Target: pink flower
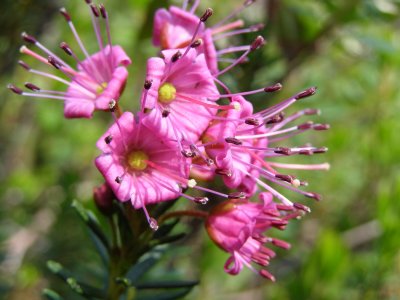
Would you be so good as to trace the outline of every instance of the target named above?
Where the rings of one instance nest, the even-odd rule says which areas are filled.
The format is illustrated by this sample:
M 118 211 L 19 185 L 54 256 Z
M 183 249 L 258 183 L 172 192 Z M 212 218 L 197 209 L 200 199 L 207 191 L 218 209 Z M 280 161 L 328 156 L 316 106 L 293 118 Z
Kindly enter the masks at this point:
M 206 61 L 211 73 L 215 73 L 218 71 L 217 60 L 217 53 L 212 38 L 212 32 L 205 27 L 204 22 L 200 21 L 199 17 L 191 13 L 174 6 L 171 6 L 168 10 L 162 9 L 157 10 L 154 18 L 153 37 L 153 44 L 158 47 L 164 50 L 169 49 L 176 49 L 188 47 L 192 43 L 198 38 L 202 39 L 201 45 L 197 47 L 197 51 L 204 54 Z
M 215 41 L 224 38 L 246 33 L 259 31 L 263 26 L 257 25 L 246 28 L 241 28 L 245 23 L 241 20 L 232 21 L 242 10 L 250 5 L 255 1 L 245 1 L 243 6 L 237 9 L 225 18 L 221 20 L 211 28 L 207 28 L 204 23 L 212 14 L 212 10 L 208 9 L 200 18 L 195 13 L 200 1 L 196 1 L 191 8 L 187 7 L 187 1 L 184 1 L 183 8 L 172 6 L 167 9 L 160 9 L 156 11 L 153 30 L 153 44 L 162 49 L 176 49 L 188 47 L 196 40 L 201 40 L 201 45 L 195 49 L 204 54 L 209 68 L 212 74 L 218 74 L 218 61 L 225 62 L 231 62 L 232 60 L 223 56 L 238 52 L 243 52 L 249 49 L 249 45 L 234 47 L 230 47 L 217 51 L 215 45 Z
M 231 96 L 234 101 L 239 102 L 242 107 L 241 111 L 228 111 L 213 122 L 206 131 L 202 138 L 207 155 L 215 161 L 216 173 L 222 175 L 225 184 L 231 188 L 236 188 L 250 196 L 256 192 L 258 186 L 271 193 L 285 205 L 294 206 L 292 202 L 272 186 L 276 185 L 281 186 L 310 198 L 321 199 L 318 194 L 300 189 L 301 186 L 306 186 L 307 182 L 297 179 L 294 175 L 283 174 L 275 169 L 310 170 L 326 170 L 330 168 L 328 163 L 309 165 L 277 163 L 274 158 L 296 155 L 309 155 L 327 152 L 326 147 L 314 147 L 310 145 L 295 147 L 284 147 L 274 145 L 277 143 L 308 130 L 326 130 L 330 127 L 326 124 L 315 124 L 310 121 L 289 127 L 288 126 L 304 116 L 318 114 L 318 110 L 306 109 L 285 118 L 282 111 L 297 101 L 315 94 L 315 88 L 310 88 L 278 104 L 253 114 L 251 104 L 240 95 L 253 92 L 247 92 L 235 94 L 221 95 L 221 97 Z M 275 91 L 280 89 L 282 85 L 278 84 L 264 89 L 265 92 Z
M 64 112 L 65 118 L 91 118 L 95 110 L 107 110 L 109 102 L 112 100 L 117 101 L 122 93 L 129 73 L 125 67 L 132 62 L 120 46 L 112 46 L 107 13 L 103 5 L 98 7 L 93 4 L 88 3 L 91 13 L 95 32 L 100 50 L 97 53 L 90 55 L 81 40 L 68 13 L 65 9 L 59 10 L 66 20 L 85 58 L 82 62 L 72 49 L 64 42 L 60 43 L 60 47 L 65 53 L 73 58 L 77 64 L 77 70 L 73 69 L 69 64 L 45 47 L 33 37 L 25 33 L 21 34 L 25 41 L 34 45 L 42 51 L 47 57 L 47 58 L 29 49 L 25 46 L 21 47 L 21 52 L 59 70 L 69 81 L 61 77 L 45 72 L 33 69 L 22 61 L 19 62 L 22 67 L 31 73 L 63 83 L 67 86 L 66 92 L 61 91 L 45 90 L 32 83 L 26 83 L 25 86 L 33 92 L 25 92 L 13 85 L 9 85 L 10 89 L 19 95 L 60 100 L 65 102 Z M 104 20 L 106 27 L 107 43 L 104 45 L 100 30 L 100 19 Z
M 207 218 L 205 225 L 208 234 L 215 244 L 231 255 L 226 262 L 224 268 L 226 272 L 232 275 L 237 275 L 245 265 L 253 271 L 270 280 L 275 281 L 274 276 L 264 269 L 275 255 L 274 251 L 264 245 L 270 243 L 274 245 L 285 249 L 289 249 L 290 245 L 283 241 L 265 235 L 265 232 L 274 227 L 280 229 L 284 229 L 287 224 L 289 219 L 299 216 L 301 214 L 293 209 L 294 208 L 275 204 L 272 199 L 272 195 L 268 193 L 263 193 L 259 196 L 263 203 L 254 203 L 247 200 L 234 200 L 226 201 L 214 207 Z M 251 263 L 259 264 L 262 268 L 258 271 Z
M 153 133 L 139 122 L 135 121 L 134 115 L 129 112 L 125 112 L 97 142 L 97 147 L 103 152 L 95 161 L 96 166 L 103 175 L 107 183 L 121 202 L 130 201 L 136 209 L 143 208 L 147 205 L 178 198 L 182 193 L 181 188 L 185 188 L 192 185 L 192 181 L 188 179 L 189 165 L 189 161 L 185 160 L 175 147 L 169 147 L 162 139 L 155 137 Z
M 142 111 L 146 113 L 142 123 L 159 135 L 173 143 L 180 143 L 185 142 L 189 144 L 195 143 L 199 138 L 207 127 L 212 117 L 220 106 L 214 103 L 219 98 L 219 93 L 216 87 L 212 76 L 208 68 L 203 54 L 198 55 L 194 49 L 190 49 L 185 56 L 179 57 L 179 53 L 174 50 L 162 51 L 165 59 L 157 58 L 149 58 L 147 66 L 147 71 L 146 80 L 151 84 L 148 90 L 145 89 L 142 95 Z
M 259 170 L 250 167 L 253 164 L 260 165 L 260 163 L 254 159 L 253 155 L 257 155 L 262 158 L 264 154 L 260 151 L 252 150 L 242 147 L 234 147 L 238 144 L 250 147 L 266 147 L 267 143 L 267 139 L 261 139 L 249 140 L 242 142 L 234 138 L 237 132 L 250 130 L 256 133 L 260 133 L 264 131 L 265 127 L 255 127 L 245 123 L 245 119 L 252 115 L 253 108 L 252 104 L 240 96 L 233 96 L 232 101 L 240 103 L 241 110 L 231 110 L 219 114 L 221 120 L 214 120 L 203 135 L 202 140 L 206 145 L 205 149 L 209 157 L 214 160 L 217 170 L 215 171 L 223 176 L 224 183 L 230 188 L 237 189 L 244 192 L 249 196 L 255 193 L 257 189 L 254 180 L 248 177 L 259 178 Z

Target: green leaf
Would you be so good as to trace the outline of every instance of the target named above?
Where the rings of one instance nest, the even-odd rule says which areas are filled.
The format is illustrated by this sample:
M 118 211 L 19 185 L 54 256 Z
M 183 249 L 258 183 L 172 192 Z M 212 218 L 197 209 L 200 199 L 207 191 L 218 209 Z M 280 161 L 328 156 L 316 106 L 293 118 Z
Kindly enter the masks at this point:
M 194 281 L 154 281 L 138 284 L 136 286 L 137 289 L 163 289 L 182 288 L 186 288 L 190 287 L 191 288 L 199 284 L 198 280 Z
M 69 271 L 64 268 L 60 263 L 51 260 L 47 262 L 47 266 L 49 270 L 60 278 L 67 283 L 70 288 L 76 293 L 82 296 L 85 296 L 91 298 L 100 299 L 104 299 L 104 293 L 102 290 L 80 281 Z
M 59 294 L 52 290 L 48 289 L 43 289 L 42 294 L 46 299 L 51 300 L 61 300 L 63 299 Z
M 93 212 L 84 208 L 81 203 L 75 200 L 74 200 L 72 204 L 72 207 L 76 210 L 78 214 L 85 223 L 92 233 L 98 237 L 98 238 L 102 243 L 106 249 L 109 249 L 109 242 L 107 237 L 100 225 Z
M 139 300 L 155 300 L 153 299 L 162 300 L 170 300 L 179 299 L 185 296 L 190 292 L 192 288 L 185 288 L 187 289 L 174 291 L 169 292 L 165 291 L 165 292 L 153 294 L 140 295 L 136 298 Z
M 158 245 L 170 243 L 177 241 L 185 237 L 186 235 L 186 233 L 179 233 L 179 234 L 168 236 L 162 237 L 164 238 L 159 238 L 158 240 L 154 240 L 151 242 L 155 244 L 153 245 Z
M 126 276 L 133 284 L 139 279 L 151 268 L 157 263 L 164 253 L 165 251 L 165 247 L 163 248 L 159 247 L 145 254 L 128 272 Z

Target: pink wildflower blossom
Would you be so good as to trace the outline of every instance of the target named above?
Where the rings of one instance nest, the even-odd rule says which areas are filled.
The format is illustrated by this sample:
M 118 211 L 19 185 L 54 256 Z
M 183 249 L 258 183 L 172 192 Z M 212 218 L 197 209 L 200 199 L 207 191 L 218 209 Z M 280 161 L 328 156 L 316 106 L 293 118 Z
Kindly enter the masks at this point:
M 276 143 L 308 130 L 326 130 L 330 127 L 326 124 L 315 124 L 310 121 L 289 127 L 285 127 L 303 116 L 317 114 L 318 110 L 306 109 L 284 118 L 283 111 L 298 100 L 315 94 L 315 88 L 310 88 L 278 104 L 253 114 L 251 110 L 251 104 L 239 96 L 234 96 L 235 101 L 239 101 L 242 107 L 248 107 L 247 112 L 229 111 L 211 124 L 203 136 L 204 147 L 209 157 L 215 161 L 216 172 L 222 176 L 226 185 L 231 188 L 237 188 L 250 196 L 256 191 L 256 184 L 271 193 L 285 205 L 294 205 L 291 201 L 271 186 L 271 183 L 281 186 L 310 198 L 321 199 L 318 194 L 301 190 L 299 187 L 308 185 L 305 181 L 301 181 L 292 175 L 279 173 L 276 169 L 309 170 L 328 170 L 330 165 L 326 163 L 312 165 L 277 163 L 270 158 L 284 157 L 294 155 L 309 155 L 327 152 L 326 147 L 314 147 L 310 145 L 289 148 L 278 146 L 272 146 Z M 280 89 L 280 84 L 263 89 L 267 91 L 274 91 Z
M 95 164 L 118 199 L 124 202 L 129 200 L 136 209 L 143 208 L 149 220 L 151 226 L 155 220 L 151 220 L 144 207 L 149 204 L 153 204 L 178 198 L 182 193 L 180 188 L 186 188 L 193 185 L 193 180 L 189 180 L 188 175 L 188 164 L 175 147 L 170 147 L 161 140 L 163 139 L 155 138 L 151 131 L 144 126 L 140 121 L 136 121 L 134 115 L 129 112 L 125 112 L 109 129 L 97 142 L 97 147 L 104 153 L 96 159 Z
M 63 7 L 60 11 L 66 20 L 79 46 L 85 57 L 83 61 L 80 60 L 70 46 L 64 42 L 60 43 L 60 48 L 69 56 L 73 58 L 77 64 L 77 71 L 66 62 L 44 46 L 35 38 L 25 33 L 22 34 L 23 39 L 27 42 L 34 45 L 42 51 L 48 57 L 46 58 L 30 49 L 25 46 L 21 47 L 21 52 L 59 70 L 69 81 L 56 75 L 31 68 L 25 62 L 21 61 L 19 63 L 23 68 L 30 72 L 65 84 L 67 87 L 66 91 L 61 91 L 45 90 L 32 83 L 26 83 L 25 87 L 32 91 L 26 92 L 13 85 L 8 86 L 15 93 L 26 96 L 36 97 L 60 100 L 64 102 L 64 114 L 66 118 L 90 118 L 95 110 L 107 110 L 110 100 L 118 100 L 124 88 L 129 73 L 125 67 L 132 62 L 120 46 L 112 46 L 107 12 L 103 5 L 97 6 L 87 1 L 90 9 L 92 20 L 100 51 L 91 55 L 89 54 L 80 38 L 68 12 Z M 100 31 L 100 20 L 104 20 L 106 27 L 107 43 L 104 42 Z
M 207 127 L 212 117 L 216 113 L 217 109 L 222 107 L 215 103 L 219 96 L 219 93 L 216 87 L 212 76 L 208 68 L 203 54 L 197 55 L 196 49 L 190 49 L 184 56 L 180 57 L 179 53 L 174 50 L 167 50 L 162 52 L 165 58 L 149 58 L 147 66 L 147 73 L 146 78 L 149 83 L 149 89 L 144 91 L 142 95 L 142 110 L 145 114 L 143 124 L 164 138 L 174 143 L 178 142 L 180 146 L 183 141 L 190 144 L 194 144 L 199 138 Z M 228 106 L 229 109 L 234 107 Z
M 195 1 L 191 8 L 188 5 L 188 1 L 184 1 L 182 8 L 172 6 L 167 10 L 163 8 L 156 11 L 153 30 L 153 44 L 162 49 L 177 49 L 187 47 L 196 40 L 201 40 L 201 44 L 197 49 L 199 52 L 204 54 L 209 68 L 212 74 L 218 74 L 218 61 L 225 62 L 232 62 L 232 60 L 223 56 L 237 52 L 243 52 L 249 50 L 250 46 L 248 45 L 234 47 L 230 47 L 217 51 L 215 45 L 215 41 L 228 37 L 246 33 L 258 31 L 264 27 L 258 24 L 247 28 L 241 28 L 245 24 L 241 19 L 232 21 L 242 10 L 252 4 L 255 0 L 246 0 L 243 5 L 234 11 L 229 15 L 210 28 L 207 28 L 204 23 L 212 15 L 212 10 L 208 9 L 201 17 L 196 16 L 195 12 L 198 7 L 200 1 Z
M 272 281 L 275 281 L 275 277 L 263 268 L 268 266 L 271 258 L 275 257 L 275 252 L 266 246 L 265 244 L 269 243 L 281 248 L 290 249 L 290 244 L 280 240 L 265 235 L 265 233 L 273 227 L 283 230 L 290 219 L 297 217 L 302 214 L 292 207 L 277 204 L 273 202 L 271 193 L 261 193 L 260 198 L 264 203 L 254 203 L 247 200 L 231 200 L 223 202 L 213 208 L 206 219 L 205 226 L 208 234 L 215 244 L 231 255 L 226 262 L 224 268 L 226 272 L 232 275 L 236 275 L 246 266 L 251 270 Z M 252 262 L 262 267 L 259 271 L 251 264 Z

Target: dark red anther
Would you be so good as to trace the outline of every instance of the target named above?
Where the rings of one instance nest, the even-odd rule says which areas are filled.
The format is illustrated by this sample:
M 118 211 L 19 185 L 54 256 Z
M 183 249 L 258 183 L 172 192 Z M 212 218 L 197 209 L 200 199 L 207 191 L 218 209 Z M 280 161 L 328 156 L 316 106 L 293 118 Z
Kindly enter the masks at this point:
M 86 0 L 84 1 L 88 4 L 91 4 L 93 2 L 90 0 Z
M 71 18 L 69 14 L 65 8 L 61 8 L 60 11 L 60 12 L 64 17 L 67 22 L 70 22 L 71 20 Z
M 99 10 L 95 4 L 90 4 L 90 7 L 94 16 L 97 18 L 101 15 L 100 14 Z
M 314 200 L 320 201 L 322 198 L 322 196 L 318 194 L 313 192 L 308 192 L 310 193 L 306 193 L 305 196 L 309 198 L 316 199 Z
M 100 4 L 99 7 L 101 15 L 103 19 L 107 19 L 107 12 L 105 6 L 102 4 Z
M 292 153 L 291 149 L 289 148 L 282 147 L 279 147 L 275 148 L 274 152 L 278 154 L 289 155 L 293 154 Z
M 48 61 L 51 65 L 57 69 L 60 69 L 61 68 L 61 64 L 52 56 L 48 56 Z
M 122 177 L 118 176 L 115 178 L 115 182 L 119 184 L 122 182 Z
M 71 56 L 73 53 L 71 49 L 68 45 L 67 43 L 63 42 L 60 43 L 60 47 L 67 55 Z
M 293 177 L 289 175 L 283 174 L 275 174 L 275 177 L 286 182 L 291 183 L 292 183 L 293 179 Z
M 33 91 L 40 91 L 40 88 L 37 86 L 31 83 L 27 82 L 26 84 L 25 82 L 25 87 Z
M 294 97 L 297 100 L 309 97 L 315 94 L 316 92 L 317 87 L 316 89 L 316 87 L 312 87 L 308 89 L 302 92 L 301 92 Z
M 264 88 L 264 91 L 267 92 L 273 92 L 278 91 L 282 89 L 282 84 L 280 83 L 276 83 L 275 85 Z
M 189 158 L 194 157 L 196 154 L 190 151 L 186 150 L 182 150 L 181 153 L 184 157 Z
M 182 54 L 180 51 L 177 51 L 171 58 L 171 62 L 174 63 L 181 58 Z
M 207 8 L 203 15 L 200 17 L 200 21 L 204 23 L 205 22 L 206 22 L 208 18 L 212 16 L 213 12 L 214 11 L 210 8 Z
M 249 27 L 250 30 L 254 32 L 261 30 L 265 27 L 265 24 L 261 23 L 257 24 L 255 24 Z
M 168 107 L 164 107 L 166 108 L 163 108 L 162 113 L 162 117 L 165 118 L 169 116 L 170 114 L 170 109 Z
M 211 166 L 214 165 L 214 161 L 212 159 L 208 158 L 205 159 L 207 166 Z
M 209 199 L 206 197 L 194 197 L 194 202 L 200 204 L 204 205 L 208 203 Z
M 308 182 L 306 181 L 300 181 L 300 186 L 308 186 Z
M 245 124 L 254 126 L 258 126 L 260 125 L 260 121 L 258 119 L 254 118 L 248 118 L 245 120 Z
M 228 177 L 232 176 L 231 170 L 225 169 L 215 169 L 215 173 L 219 175 L 228 176 Z
M 106 136 L 104 140 L 107 145 L 109 145 L 113 139 L 113 136 L 111 135 L 107 135 L 109 136 Z
M 265 44 L 265 40 L 262 36 L 258 36 L 252 43 L 250 46 L 250 51 L 254 51 L 258 49 L 264 45 Z
M 19 65 L 28 71 L 31 70 L 30 66 L 23 61 L 21 60 L 19 60 L 18 63 Z
M 293 207 L 295 207 L 295 208 L 303 211 L 309 213 L 311 212 L 311 209 L 308 207 L 302 204 L 298 203 L 294 202 L 296 203 L 293 203 Z
M 21 36 L 23 39 L 25 41 L 32 44 L 36 44 L 37 42 L 36 38 L 32 37 L 34 36 L 29 35 L 25 32 L 24 31 L 21 35 Z
M 200 38 L 196 40 L 189 46 L 192 48 L 196 48 L 202 45 L 203 44 L 203 40 Z
M 149 90 L 151 88 L 153 80 L 147 80 L 149 79 L 145 80 L 144 87 L 144 89 Z
M 322 147 L 314 149 L 313 148 L 313 153 L 318 154 L 325 153 L 329 150 L 328 149 L 327 147 Z
M 9 89 L 16 94 L 21 95 L 23 94 L 23 90 L 22 90 L 14 85 L 12 84 L 8 84 L 7 87 Z
M 244 199 L 246 198 L 246 194 L 242 192 L 234 192 L 229 194 L 228 195 L 228 199 Z
M 284 113 L 282 112 L 278 114 L 273 116 L 266 121 L 266 124 L 272 124 L 281 123 L 279 122 L 283 121 L 284 117 Z
M 297 126 L 298 129 L 301 130 L 307 130 L 311 128 L 312 128 L 314 123 L 312 121 L 308 121 L 304 123 Z
M 117 104 L 115 100 L 113 98 L 109 103 L 109 108 L 110 112 L 114 112 L 116 109 Z
M 314 130 L 319 131 L 327 130 L 331 127 L 330 126 L 329 124 L 315 124 L 313 127 Z
M 239 140 L 239 139 L 232 137 L 228 137 L 224 139 L 226 140 L 225 141 L 228 143 L 230 143 L 236 145 L 242 145 L 242 141 Z
M 316 109 L 306 109 L 302 112 L 304 112 L 304 115 L 318 115 L 320 114 L 320 110 Z

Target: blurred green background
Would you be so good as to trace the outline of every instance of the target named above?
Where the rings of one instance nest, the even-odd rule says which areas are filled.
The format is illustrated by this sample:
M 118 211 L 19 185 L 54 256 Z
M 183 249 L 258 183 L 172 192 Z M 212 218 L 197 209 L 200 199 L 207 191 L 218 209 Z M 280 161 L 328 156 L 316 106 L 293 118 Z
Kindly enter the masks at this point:
M 400 0 L 261 0 L 241 14 L 248 25 L 265 21 L 266 26 L 262 33 L 268 42 L 264 48 L 250 56 L 250 62 L 234 70 L 224 78 L 236 92 L 281 81 L 285 88 L 272 96 L 256 96 L 251 99 L 258 108 L 269 105 L 310 86 L 318 85 L 318 94 L 299 103 L 289 111 L 307 107 L 320 108 L 323 114 L 315 120 L 332 124 L 329 132 L 306 133 L 296 138 L 294 144 L 312 142 L 330 149 L 325 156 L 306 157 L 304 161 L 316 163 L 327 161 L 332 164 L 329 172 L 303 172 L 298 174 L 310 182 L 309 189 L 325 195 L 323 201 L 316 203 L 287 192 L 291 199 L 305 203 L 312 208 L 312 213 L 301 220 L 292 222 L 286 231 L 272 233 L 292 243 L 292 250 L 279 252 L 268 269 L 278 278 L 275 284 L 260 278 L 247 270 L 235 277 L 224 274 L 223 267 L 227 255 L 215 247 L 200 229 L 160 263 L 159 270 L 202 281 L 186 299 L 400 299 L 400 137 L 400 88 Z M 99 260 L 83 226 L 70 207 L 72 199 L 79 199 L 90 208 L 92 188 L 102 181 L 92 162 L 97 153 L 95 142 L 108 126 L 110 119 L 104 114 L 96 114 L 93 120 L 64 121 L 62 104 L 56 101 L 26 99 L 15 96 L 4 87 L 0 92 L 0 241 L 0 294 L 2 299 L 41 299 L 42 288 L 51 286 L 67 299 L 77 299 L 45 267 L 47 259 L 56 259 L 91 282 L 92 273 L 98 271 Z M 82 37 L 91 52 L 96 51 L 95 38 L 88 12 L 83 0 L 3 0 L 0 5 L 0 85 L 5 87 L 10 81 L 20 86 L 27 80 L 50 88 L 48 81 L 28 73 L 17 66 L 21 32 L 26 31 L 59 53 L 58 44 L 64 40 L 72 44 L 72 37 L 62 17 L 56 11 L 63 5 L 69 10 Z M 121 103 L 125 109 L 136 109 L 144 75 L 146 58 L 158 53 L 151 45 L 152 17 L 156 8 L 169 5 L 167 1 L 153 0 L 109 0 L 104 2 L 110 13 L 113 42 L 121 44 L 133 61 L 127 88 Z M 202 1 L 201 8 L 213 6 L 215 14 L 209 23 L 216 22 L 243 1 L 234 0 L 220 1 Z M 257 34 L 250 34 L 230 41 L 238 45 L 248 43 Z M 40 68 L 39 63 L 26 59 L 33 66 Z

